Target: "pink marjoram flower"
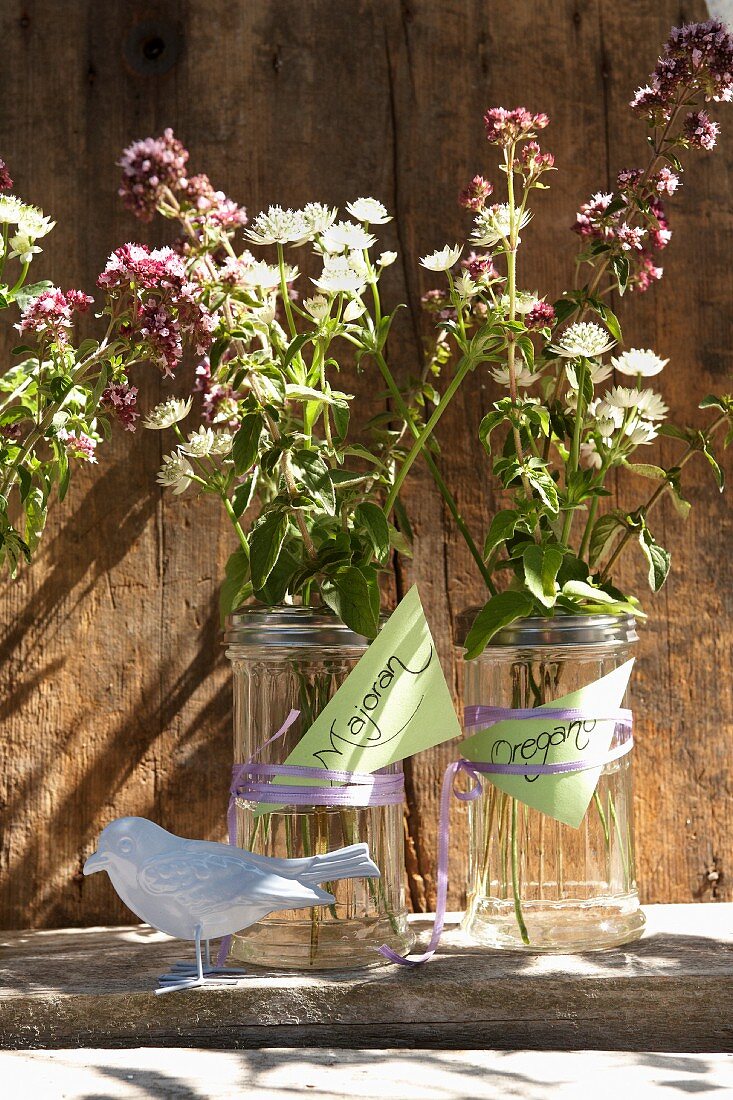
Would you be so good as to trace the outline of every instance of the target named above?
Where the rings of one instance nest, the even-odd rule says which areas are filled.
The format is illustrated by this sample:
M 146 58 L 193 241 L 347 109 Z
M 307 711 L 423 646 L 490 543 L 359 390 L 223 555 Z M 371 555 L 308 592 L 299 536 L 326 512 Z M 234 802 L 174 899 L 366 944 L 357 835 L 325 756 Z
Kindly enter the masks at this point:
M 500 276 L 494 264 L 491 254 L 487 253 L 478 253 L 472 251 L 460 261 L 460 266 L 467 271 L 472 280 L 477 283 L 486 283 L 499 278 Z
M 467 209 L 477 212 L 483 209 L 486 201 L 493 191 L 493 184 L 485 179 L 480 175 L 476 175 L 464 189 L 459 193 L 459 205 Z
M 137 402 L 138 388 L 125 383 L 113 383 L 104 390 L 100 402 L 101 406 L 116 417 L 124 430 L 135 432 L 135 422 L 141 414 L 137 411 Z
M 691 148 L 698 148 L 710 151 L 715 147 L 720 128 L 718 123 L 711 120 L 705 110 L 696 112 L 691 112 L 687 115 L 684 123 L 682 136 L 687 145 Z
M 656 266 L 652 257 L 648 252 L 643 252 L 640 258 L 639 264 L 639 268 L 633 276 L 630 285 L 632 291 L 643 293 L 647 291 L 653 282 L 659 281 L 663 275 L 663 268 Z
M 617 227 L 615 231 L 616 238 L 624 251 L 641 251 L 643 247 L 643 240 L 646 235 L 646 230 L 640 227 L 631 226 L 625 222 Z
M 529 170 L 531 174 L 536 175 L 545 170 L 551 169 L 554 165 L 555 158 L 553 154 L 548 152 L 543 153 L 538 143 L 534 141 L 529 141 L 521 148 L 520 158 L 525 168 Z
M 65 293 L 58 288 L 50 288 L 31 300 L 22 312 L 20 321 L 15 327 L 20 334 L 36 333 L 44 335 L 60 345 L 65 345 L 68 341 L 68 332 L 72 326 L 74 313 L 86 311 L 94 299 L 80 291 L 70 290 Z
M 484 116 L 484 121 L 487 139 L 490 143 L 505 147 L 521 138 L 533 136 L 535 130 L 546 128 L 549 123 L 549 118 L 545 113 L 534 114 L 522 107 L 511 109 L 498 107 L 488 109 Z
M 118 164 L 123 170 L 122 182 L 118 192 L 127 208 L 143 221 L 151 220 L 165 187 L 174 192 L 180 189 L 186 178 L 186 163 L 190 155 L 181 142 L 175 138 L 172 129 L 167 128 L 161 136 L 156 138 L 150 137 L 132 142 L 123 152 Z
M 0 157 L 0 191 L 10 190 L 13 186 L 13 181 L 10 175 L 5 161 Z
M 59 433 L 59 437 L 62 441 L 68 454 L 86 461 L 92 464 L 96 464 L 95 450 L 97 445 L 96 441 L 82 432 L 74 433 L 70 433 L 62 429 Z
M 680 176 L 665 165 L 655 174 L 651 181 L 656 191 L 660 194 L 674 194 L 681 185 Z
M 542 301 L 538 301 L 532 308 L 526 316 L 524 320 L 528 329 L 538 329 L 552 326 L 556 320 L 556 314 L 553 306 L 549 303 Z
M 185 200 L 193 206 L 193 219 L 196 223 L 204 222 L 214 227 L 226 230 L 233 229 L 246 225 L 247 221 L 246 210 L 238 205 L 221 191 L 215 190 L 207 175 L 199 174 L 181 182 L 181 188 L 185 193 Z

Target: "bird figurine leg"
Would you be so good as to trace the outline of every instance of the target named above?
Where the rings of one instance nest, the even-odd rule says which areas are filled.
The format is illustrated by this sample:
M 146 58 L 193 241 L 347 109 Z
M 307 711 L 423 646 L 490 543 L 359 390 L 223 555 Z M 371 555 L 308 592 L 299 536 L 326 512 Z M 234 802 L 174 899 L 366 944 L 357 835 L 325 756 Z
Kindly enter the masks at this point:
M 183 960 L 174 963 L 169 973 L 159 976 L 160 986 L 155 992 L 159 994 L 204 986 L 208 984 L 217 985 L 228 985 L 237 984 L 241 977 L 246 976 L 246 972 L 229 968 L 204 965 L 201 947 L 202 928 L 199 924 L 196 928 L 195 949 L 196 956 L 194 964 Z M 208 938 L 205 942 L 206 959 L 210 961 L 210 944 Z

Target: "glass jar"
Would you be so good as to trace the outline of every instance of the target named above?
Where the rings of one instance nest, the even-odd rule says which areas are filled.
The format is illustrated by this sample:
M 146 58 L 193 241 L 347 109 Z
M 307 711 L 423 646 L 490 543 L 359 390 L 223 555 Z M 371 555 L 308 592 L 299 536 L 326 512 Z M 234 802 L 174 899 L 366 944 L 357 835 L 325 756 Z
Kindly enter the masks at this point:
M 236 810 L 237 844 L 258 854 L 299 859 L 363 841 L 380 870 L 381 879 L 348 879 L 323 884 L 335 897 L 334 904 L 307 909 L 279 911 L 233 937 L 229 959 L 276 968 L 348 968 L 387 964 L 378 949 L 385 943 L 401 955 L 410 951 L 414 938 L 408 927 L 405 901 L 403 812 L 401 804 L 352 808 L 286 804 L 257 816 L 254 804 L 238 798 Z M 282 764 L 362 656 L 369 642 L 343 625 L 327 608 L 288 607 L 248 608 L 231 615 L 225 639 L 234 681 L 234 761 L 243 763 L 253 757 L 261 764 Z M 281 726 L 292 708 L 301 713 L 285 735 L 262 748 Z M 400 773 L 403 765 L 395 763 L 387 770 Z
M 645 923 L 636 888 L 632 804 L 632 751 L 603 766 L 596 790 L 579 828 L 572 828 L 505 794 L 482 775 L 483 793 L 469 805 L 469 874 L 467 908 L 462 928 L 473 941 L 496 948 L 543 952 L 581 951 L 616 946 L 640 937 Z M 522 619 L 498 632 L 479 658 L 463 663 L 464 705 L 487 705 L 517 709 L 547 704 L 600 678 L 628 660 L 637 637 L 632 616 L 567 616 Z M 460 624 L 463 638 L 476 613 L 471 611 Z M 617 727 L 610 749 L 617 746 L 622 727 Z

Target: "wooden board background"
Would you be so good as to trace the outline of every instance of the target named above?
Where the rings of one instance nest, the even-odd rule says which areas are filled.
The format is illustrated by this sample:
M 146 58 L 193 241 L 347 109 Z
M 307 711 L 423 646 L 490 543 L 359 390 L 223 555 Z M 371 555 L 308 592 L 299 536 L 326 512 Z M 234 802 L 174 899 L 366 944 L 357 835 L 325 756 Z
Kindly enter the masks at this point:
M 546 139 L 560 168 L 527 237 L 523 285 L 555 294 L 569 275 L 576 241 L 568 231 L 579 202 L 645 156 L 644 131 L 625 106 L 634 88 L 643 83 L 671 24 L 706 17 L 705 4 L 647 0 L 271 0 L 139 3 L 134 0 L 5 0 L 0 14 L 3 60 L 0 148 L 23 195 L 60 221 L 36 270 L 59 283 L 90 288 L 113 246 L 144 235 L 116 198 L 116 159 L 125 143 L 171 125 L 192 151 L 192 171 L 202 170 L 254 213 L 271 202 L 344 201 L 363 193 L 381 197 L 399 217 L 381 236 L 401 253 L 387 283 L 391 299 L 409 301 L 393 356 L 400 372 L 419 361 L 420 295 L 431 283 L 415 261 L 419 254 L 465 236 L 469 225 L 456 203 L 457 190 L 473 172 L 494 168 L 480 122 L 486 106 L 523 104 L 552 116 Z M 220 837 L 230 755 L 230 701 L 215 609 L 217 585 L 232 540 L 210 501 L 163 496 L 152 484 L 160 459 L 160 435 L 140 432 L 116 438 L 100 455 L 100 467 L 77 477 L 68 499 L 55 513 L 37 566 L 1 593 L 0 923 L 6 927 L 88 924 L 130 919 L 103 880 L 81 878 L 81 866 L 101 825 L 123 813 L 146 814 L 185 835 Z M 731 896 L 731 614 L 733 610 L 730 507 L 700 465 L 692 471 L 698 505 L 686 526 L 665 510 L 656 521 L 659 541 L 674 552 L 674 572 L 644 631 L 635 701 L 638 718 L 637 801 L 641 885 L 646 901 L 720 900 Z M 663 387 L 674 412 L 686 410 L 708 391 L 731 388 L 733 110 L 723 104 L 721 149 L 696 157 L 672 206 L 675 237 L 665 257 L 666 278 L 659 288 L 622 310 L 631 342 L 671 355 Z M 396 575 L 390 599 L 416 579 L 451 675 L 457 675 L 449 640 L 455 614 L 480 599 L 481 585 L 424 472 L 418 469 L 408 489 L 417 537 L 416 559 Z M 477 423 L 494 392 L 485 376 L 474 375 L 442 428 L 447 472 L 468 520 L 484 529 L 494 504 L 475 445 Z M 414 907 L 432 905 L 439 777 L 451 751 L 426 753 L 409 768 L 408 873 Z M 152 404 L 168 390 L 151 370 L 137 374 L 143 404 Z M 460 904 L 462 831 L 454 832 L 454 905 Z M 642 587 L 643 571 L 631 562 L 626 576 Z M 367 403 L 376 386 L 369 377 L 359 384 Z

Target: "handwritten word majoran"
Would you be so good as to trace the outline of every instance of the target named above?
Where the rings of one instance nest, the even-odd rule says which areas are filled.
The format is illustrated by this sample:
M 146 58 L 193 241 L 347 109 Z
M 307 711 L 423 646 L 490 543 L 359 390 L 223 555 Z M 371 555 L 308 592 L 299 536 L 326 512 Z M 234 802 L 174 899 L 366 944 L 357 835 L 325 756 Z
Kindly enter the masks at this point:
M 388 714 L 387 704 L 391 687 L 405 673 L 418 678 L 432 663 L 434 651 L 431 645 L 427 660 L 420 668 L 411 669 L 396 654 L 392 655 L 378 674 L 370 688 L 353 708 L 357 712 L 345 720 L 345 729 L 341 732 L 336 732 L 338 718 L 332 721 L 329 733 L 329 747 L 312 754 L 326 769 L 327 765 L 323 757 L 330 755 L 343 756 L 343 752 L 335 744 L 340 741 L 352 746 L 371 748 L 388 743 L 400 735 L 413 719 L 425 696 L 420 696 L 417 704 L 407 720 L 395 731 L 384 728 L 385 718 Z M 377 720 L 376 712 L 380 705 L 384 715 Z M 359 740 L 366 731 L 365 741 Z
M 590 745 L 590 736 L 598 723 L 594 720 L 581 721 L 577 720 L 564 725 L 558 725 L 552 730 L 543 731 L 534 737 L 530 737 L 521 742 L 514 744 L 502 738 L 494 742 L 491 749 L 491 763 L 504 765 L 511 764 L 547 764 L 552 749 L 574 740 L 576 750 L 581 753 Z M 527 782 L 534 782 L 541 776 L 539 774 L 523 776 Z

